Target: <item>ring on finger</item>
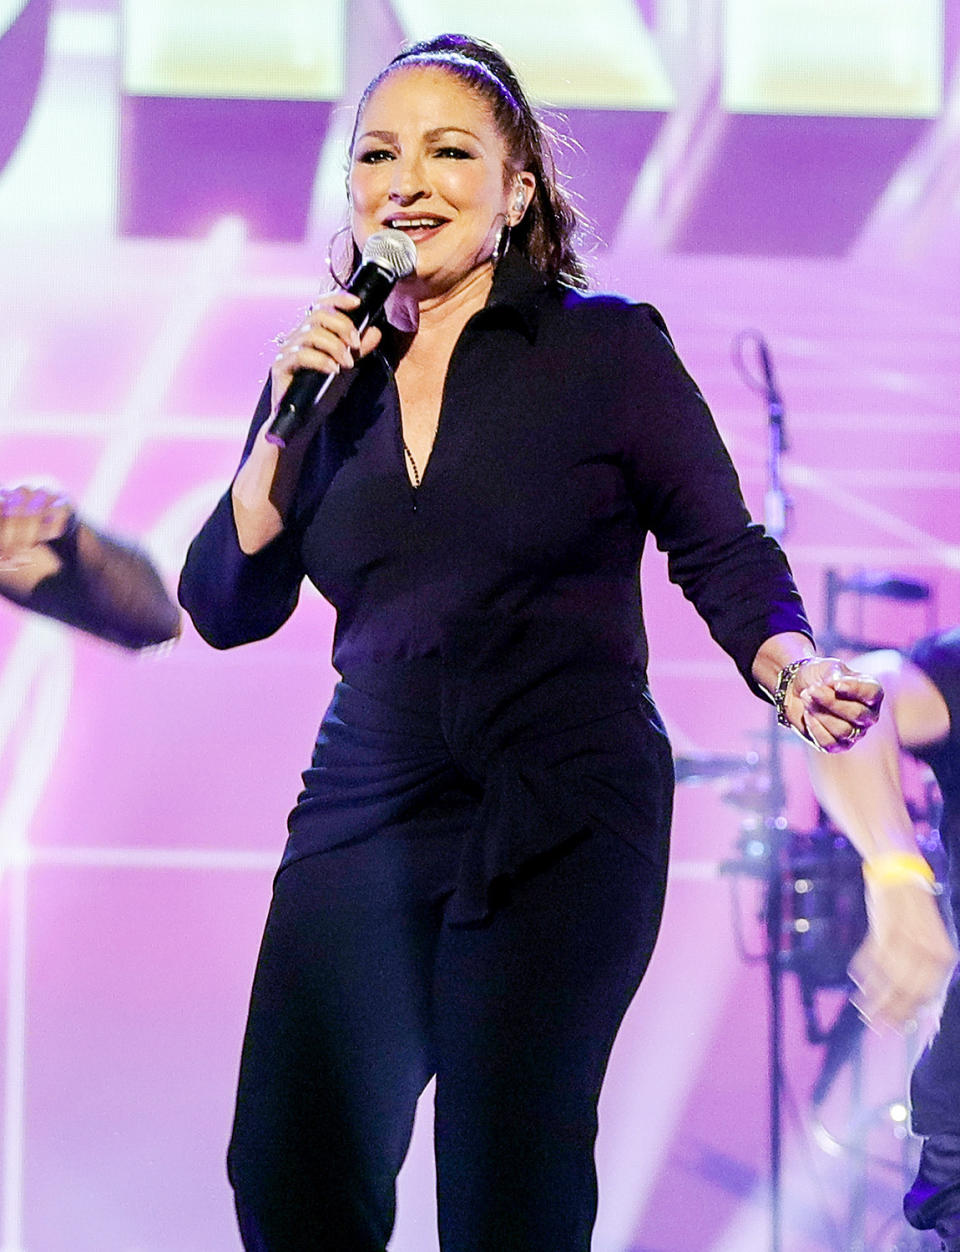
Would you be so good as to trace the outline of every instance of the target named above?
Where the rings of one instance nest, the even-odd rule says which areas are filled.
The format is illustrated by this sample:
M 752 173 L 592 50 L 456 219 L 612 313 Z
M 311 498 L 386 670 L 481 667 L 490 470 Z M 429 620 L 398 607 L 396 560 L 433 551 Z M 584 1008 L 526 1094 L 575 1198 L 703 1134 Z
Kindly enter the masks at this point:
M 827 752 L 826 747 L 819 742 L 811 730 L 806 710 L 802 714 L 802 723 L 800 727 L 792 727 L 795 733 L 805 742 L 819 752 Z

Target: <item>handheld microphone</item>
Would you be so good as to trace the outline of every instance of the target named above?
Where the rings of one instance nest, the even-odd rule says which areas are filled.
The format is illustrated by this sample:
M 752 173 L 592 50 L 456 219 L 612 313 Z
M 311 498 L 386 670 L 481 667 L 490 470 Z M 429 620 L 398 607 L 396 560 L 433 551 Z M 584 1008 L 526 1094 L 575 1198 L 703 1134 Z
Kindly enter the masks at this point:
M 361 262 L 350 281 L 347 290 L 360 298 L 360 304 L 345 313 L 362 334 L 372 318 L 378 314 L 397 282 L 415 272 L 417 257 L 415 245 L 407 235 L 397 229 L 385 229 L 370 235 L 363 249 Z M 314 405 L 326 392 L 337 375 L 309 369 L 297 369 L 279 405 L 266 437 L 268 441 L 282 448 L 304 425 Z

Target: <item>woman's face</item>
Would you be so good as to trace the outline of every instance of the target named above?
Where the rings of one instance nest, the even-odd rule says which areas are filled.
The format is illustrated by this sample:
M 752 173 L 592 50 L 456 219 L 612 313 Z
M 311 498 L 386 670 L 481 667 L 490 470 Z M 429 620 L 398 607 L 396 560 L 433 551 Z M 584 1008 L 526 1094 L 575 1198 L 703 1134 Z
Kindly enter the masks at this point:
M 530 175 L 507 178 L 505 145 L 486 102 L 451 72 L 433 66 L 414 66 L 393 71 L 373 91 L 359 120 L 349 176 L 353 236 L 361 249 L 369 235 L 386 227 L 403 230 L 417 246 L 418 262 L 415 283 L 427 294 L 440 294 L 453 288 L 491 257 L 501 225 L 522 215 L 516 212 L 518 189 Z

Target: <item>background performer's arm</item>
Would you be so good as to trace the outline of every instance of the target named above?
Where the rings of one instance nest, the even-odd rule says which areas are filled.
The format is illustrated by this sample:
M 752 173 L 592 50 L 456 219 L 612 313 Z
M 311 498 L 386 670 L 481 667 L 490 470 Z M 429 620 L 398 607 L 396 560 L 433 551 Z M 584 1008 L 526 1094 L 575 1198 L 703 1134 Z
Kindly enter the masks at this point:
M 12 489 L 0 489 L 0 595 L 25 608 L 53 618 L 130 649 L 146 648 L 178 637 L 180 629 L 180 614 L 148 556 L 128 542 L 101 532 L 78 518 L 66 498 L 45 490 L 22 486 Z
M 912 859 L 921 855 L 904 797 L 901 770 L 902 749 L 920 747 L 943 738 L 949 729 L 949 713 L 940 694 L 924 673 L 897 653 L 886 651 L 859 657 L 852 664 L 859 670 L 873 674 L 882 684 L 886 695 L 876 725 L 852 751 L 836 755 L 810 752 L 808 759 L 813 785 L 822 806 L 864 859 L 869 931 L 850 968 L 859 989 L 857 1001 L 865 1015 L 899 1025 L 911 1020 L 924 1005 L 938 997 L 958 957 L 940 915 L 930 884 L 919 872 L 911 872 Z

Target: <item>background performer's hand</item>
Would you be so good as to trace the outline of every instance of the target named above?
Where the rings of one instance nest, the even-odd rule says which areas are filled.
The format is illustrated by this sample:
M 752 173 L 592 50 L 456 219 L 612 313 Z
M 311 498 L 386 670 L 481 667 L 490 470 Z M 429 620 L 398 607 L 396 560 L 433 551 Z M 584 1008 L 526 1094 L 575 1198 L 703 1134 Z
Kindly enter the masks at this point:
M 849 974 L 858 987 L 854 1002 L 868 1022 L 879 1021 L 899 1028 L 912 1027 L 921 1011 L 927 1006 L 938 1001 L 958 957 L 944 925 L 934 896 L 924 883 L 905 881 L 867 884 L 866 895 L 871 928 L 851 963 Z
M 20 486 L 12 489 L 0 489 L 0 572 L 16 570 L 29 565 L 34 558 L 38 547 L 63 536 L 72 523 L 74 515 L 72 505 L 63 495 L 43 489 Z

